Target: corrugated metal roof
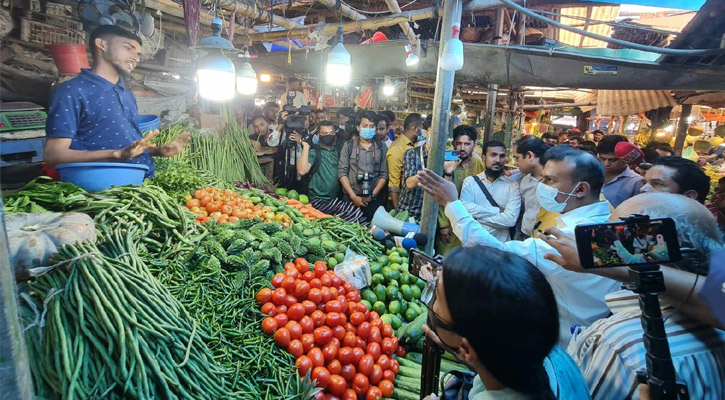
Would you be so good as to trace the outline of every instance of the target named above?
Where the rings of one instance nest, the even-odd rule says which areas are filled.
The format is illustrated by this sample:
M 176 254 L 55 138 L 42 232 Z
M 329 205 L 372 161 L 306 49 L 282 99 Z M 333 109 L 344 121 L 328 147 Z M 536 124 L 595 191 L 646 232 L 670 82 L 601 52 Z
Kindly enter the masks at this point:
M 596 108 L 597 114 L 609 116 L 619 116 L 632 115 L 667 106 L 674 106 L 678 104 L 668 91 L 658 90 L 599 90 L 594 94 L 589 94 L 578 97 L 575 102 L 589 102 L 596 101 L 596 107 L 581 107 L 584 112 Z
M 579 18 L 587 18 L 595 20 L 606 21 L 613 21 L 617 17 L 619 10 L 619 6 L 585 6 L 581 7 L 565 7 L 560 10 L 560 14 L 577 18 L 560 17 L 560 22 L 566 25 L 575 26 L 586 31 L 610 37 L 612 29 L 611 25 L 602 24 L 590 25 Z M 607 43 L 571 32 L 561 29 L 559 32 L 558 42 L 578 47 L 593 48 L 602 48 L 606 47 Z

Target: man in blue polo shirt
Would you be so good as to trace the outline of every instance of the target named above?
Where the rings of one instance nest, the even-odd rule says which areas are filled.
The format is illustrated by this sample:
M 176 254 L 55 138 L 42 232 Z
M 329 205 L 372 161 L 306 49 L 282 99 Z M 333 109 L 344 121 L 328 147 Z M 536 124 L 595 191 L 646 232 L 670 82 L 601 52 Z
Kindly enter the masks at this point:
M 140 60 L 141 38 L 117 26 L 105 25 L 97 28 L 91 33 L 90 44 L 94 62 L 92 69 L 83 69 L 77 77 L 61 84 L 54 90 L 48 111 L 46 126 L 46 143 L 44 151 L 45 161 L 52 166 L 68 163 L 99 162 L 125 162 L 147 165 L 146 178 L 154 176 L 154 166 L 152 156 L 170 157 L 179 153 L 190 136 L 185 132 L 166 145 L 158 147 L 148 143 L 159 131 L 152 132 L 144 138 L 139 128 L 137 102 L 131 91 L 124 86 L 121 76 L 128 76 Z

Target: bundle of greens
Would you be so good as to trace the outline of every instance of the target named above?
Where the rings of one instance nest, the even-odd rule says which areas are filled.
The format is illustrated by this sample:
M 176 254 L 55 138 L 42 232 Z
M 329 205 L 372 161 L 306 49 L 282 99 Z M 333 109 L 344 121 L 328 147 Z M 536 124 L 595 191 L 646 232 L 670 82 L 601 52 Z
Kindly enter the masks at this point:
M 155 185 L 163 189 L 172 197 L 178 201 L 181 202 L 185 194 L 192 193 L 197 189 L 210 186 L 217 187 L 222 189 L 233 188 L 233 185 L 223 181 L 210 172 L 196 168 L 190 164 L 182 161 L 176 161 L 165 158 L 155 158 L 156 170 L 155 177 L 145 181 L 145 184 L 150 184 Z
M 85 190 L 71 183 L 61 182 L 57 182 L 50 184 L 44 183 L 51 179 L 47 177 L 38 177 L 29 183 L 19 191 L 10 195 L 2 200 L 5 213 L 26 212 L 36 212 L 65 211 L 62 207 L 68 197 L 80 194 L 86 193 Z

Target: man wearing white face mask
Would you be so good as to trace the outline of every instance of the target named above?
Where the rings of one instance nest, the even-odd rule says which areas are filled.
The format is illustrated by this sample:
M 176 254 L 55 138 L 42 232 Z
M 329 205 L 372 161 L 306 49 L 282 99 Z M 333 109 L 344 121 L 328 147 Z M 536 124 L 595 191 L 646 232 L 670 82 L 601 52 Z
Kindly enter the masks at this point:
M 619 289 L 619 283 L 600 276 L 582 277 L 545 258 L 545 254 L 558 254 L 556 250 L 539 238 L 530 238 L 524 241 L 510 241 L 503 243 L 490 234 L 471 216 L 457 197 L 456 186 L 429 170 L 425 170 L 418 174 L 419 186 L 444 208 L 446 215 L 450 220 L 453 231 L 466 247 L 483 245 L 500 248 L 522 256 L 534 264 L 547 278 L 556 296 L 560 320 L 560 344 L 567 345 L 571 335 L 571 329 L 574 324 L 587 325 L 610 314 L 604 298 L 606 294 Z M 599 195 L 604 182 L 604 174 L 600 162 L 592 155 L 569 146 L 557 146 L 547 151 L 542 160 L 544 166 L 542 182 L 537 186 L 537 198 L 542 208 L 563 214 L 557 218 L 557 227 L 564 231 L 573 233 L 575 225 L 606 222 L 610 216 L 609 202 L 599 200 Z

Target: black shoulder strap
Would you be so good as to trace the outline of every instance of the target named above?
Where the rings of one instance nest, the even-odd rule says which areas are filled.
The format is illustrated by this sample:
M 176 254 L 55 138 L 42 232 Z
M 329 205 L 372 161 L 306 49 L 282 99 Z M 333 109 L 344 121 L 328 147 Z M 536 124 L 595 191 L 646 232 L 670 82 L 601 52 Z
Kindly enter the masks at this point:
M 473 176 L 474 179 L 491 205 L 492 205 L 500 209 L 502 209 L 501 208 L 494 199 L 481 180 L 478 176 Z
M 319 144 L 312 144 L 311 147 L 310 151 L 314 150 L 316 155 L 315 160 L 312 165 L 310 170 L 307 175 L 310 178 L 317 172 L 320 166 L 321 162 L 322 155 Z

